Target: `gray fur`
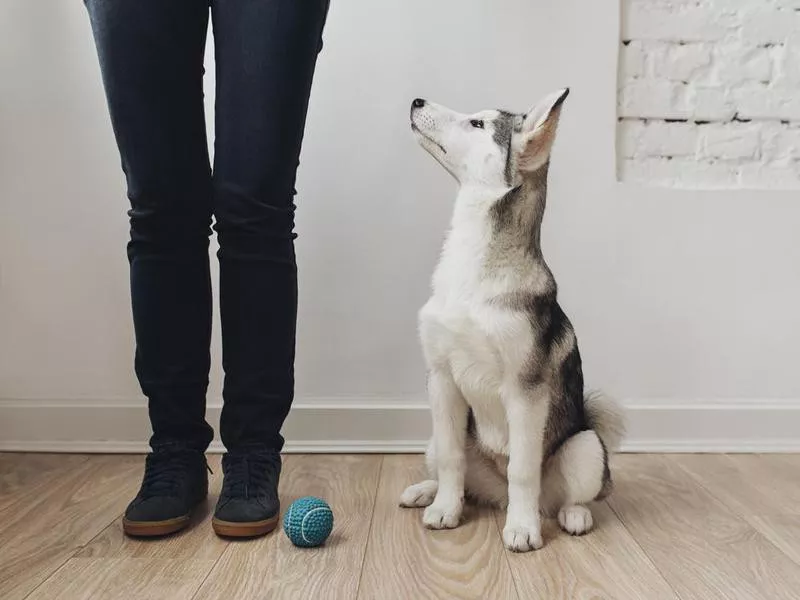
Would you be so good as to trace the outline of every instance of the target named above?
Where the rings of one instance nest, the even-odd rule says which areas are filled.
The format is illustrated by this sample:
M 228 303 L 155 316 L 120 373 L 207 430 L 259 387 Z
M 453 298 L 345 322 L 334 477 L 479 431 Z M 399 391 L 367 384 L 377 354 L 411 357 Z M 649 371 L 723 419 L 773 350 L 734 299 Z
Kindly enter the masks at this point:
M 506 156 L 505 175 L 506 184 L 511 185 L 512 181 L 512 159 L 511 144 L 514 133 L 520 120 L 519 116 L 509 112 L 500 110 L 498 116 L 493 122 L 494 129 L 493 134 L 493 138 L 498 147 L 504 150 Z
M 550 456 L 572 435 L 588 428 L 584 412 L 582 363 L 573 326 L 556 300 L 556 286 L 553 280 L 544 293 L 530 295 L 526 298 L 517 298 L 518 303 L 512 308 L 527 315 L 536 342 L 528 363 L 528 368 L 521 375 L 522 381 L 534 398 L 543 386 L 550 393 L 548 417 L 545 428 L 544 443 L 545 456 Z
M 550 364 L 551 389 L 550 408 L 546 425 L 544 438 L 545 456 L 552 455 L 570 437 L 587 428 L 583 404 L 583 379 L 581 358 L 573 333 L 572 340 L 572 348 L 564 359 L 557 365 Z M 567 320 L 567 326 L 572 329 L 571 324 Z
M 589 427 L 597 433 L 609 453 L 619 452 L 621 442 L 625 434 L 626 420 L 624 413 L 617 402 L 600 392 L 594 391 L 586 395 L 584 406 Z
M 495 233 L 501 235 L 511 229 L 514 224 L 515 214 L 518 210 L 520 204 L 524 201 L 527 194 L 522 185 L 513 188 L 503 196 L 492 206 L 491 211 L 492 220 L 494 227 Z M 523 231 L 511 232 L 524 235 Z
M 464 163 L 443 163 L 441 153 L 431 152 L 459 181 L 477 184 L 465 192 L 464 216 L 479 224 L 477 231 L 466 227 L 463 233 L 482 237 L 459 239 L 451 246 L 447 244 L 434 281 L 442 284 L 421 314 L 424 342 L 436 361 L 450 361 L 464 343 L 481 344 L 485 333 L 487 349 L 496 353 L 502 362 L 483 367 L 487 380 L 501 382 L 498 398 L 479 383 L 455 372 L 440 374 L 451 379 L 431 398 L 440 408 L 438 446 L 460 460 L 433 460 L 432 480 L 409 488 L 404 495 L 405 505 L 430 504 L 423 517 L 426 526 L 438 529 L 458 526 L 464 495 L 500 506 L 511 503 L 502 537 L 507 548 L 521 552 L 542 547 L 537 515 L 542 477 L 551 483 L 562 528 L 571 533 L 583 533 L 591 527 L 591 515 L 584 504 L 611 491 L 608 455 L 616 446 L 606 440 L 619 438 L 616 411 L 584 394 L 582 364 L 574 329 L 557 301 L 558 287 L 542 255 L 540 234 L 546 202 L 549 155 L 558 119 L 558 109 L 567 92 L 549 96 L 532 114 L 542 114 L 535 125 L 523 125 L 524 117 L 500 110 L 485 122 L 496 148 L 482 135 L 467 138 L 461 122 L 454 121 L 450 134 L 465 142 L 453 146 L 459 151 L 475 141 L 475 152 Z M 466 263 L 478 271 L 474 302 L 486 303 L 485 292 L 497 289 L 491 303 L 509 318 L 510 328 L 494 327 L 489 314 L 482 326 L 479 318 L 464 318 L 464 337 L 445 326 L 440 343 L 434 334 L 439 330 L 423 328 L 446 323 L 448 307 L 437 294 L 445 294 L 448 282 L 436 279 L 440 273 L 461 268 L 459 253 L 473 252 L 469 242 L 479 242 L 481 263 Z M 507 348 L 510 343 L 530 350 L 526 358 Z M 465 416 L 455 394 L 463 394 L 469 411 Z M 511 460 L 512 447 L 524 452 L 522 460 Z M 507 392 L 502 389 L 510 376 L 515 377 Z M 452 309 L 457 316 L 465 310 L 463 306 Z M 505 181 L 504 194 L 494 192 Z M 466 359 L 483 360 L 466 352 Z M 436 476 L 440 486 L 433 497 Z M 433 443 L 429 448 L 429 459 L 436 448 Z M 448 108 L 436 108 L 447 116 Z M 478 148 L 486 158 L 481 162 Z
M 583 378 L 581 361 L 573 326 L 557 302 L 557 284 L 541 253 L 540 234 L 546 198 L 548 166 L 547 162 L 542 168 L 530 175 L 519 185 L 500 198 L 491 208 L 494 236 L 487 262 L 487 270 L 510 265 L 519 272 L 538 272 L 540 282 L 536 289 L 521 290 L 509 297 L 499 298 L 498 302 L 527 316 L 536 341 L 525 373 L 521 374 L 524 384 L 532 392 L 541 386 L 548 388 L 551 396 L 544 442 L 546 456 L 552 455 L 567 438 L 587 428 L 583 407 Z
M 490 254 L 487 258 L 487 268 L 506 263 L 511 260 L 532 260 L 541 262 L 541 228 L 546 202 L 549 163 L 545 163 L 541 168 L 527 177 L 517 186 L 513 188 L 495 202 L 490 211 L 495 233 Z

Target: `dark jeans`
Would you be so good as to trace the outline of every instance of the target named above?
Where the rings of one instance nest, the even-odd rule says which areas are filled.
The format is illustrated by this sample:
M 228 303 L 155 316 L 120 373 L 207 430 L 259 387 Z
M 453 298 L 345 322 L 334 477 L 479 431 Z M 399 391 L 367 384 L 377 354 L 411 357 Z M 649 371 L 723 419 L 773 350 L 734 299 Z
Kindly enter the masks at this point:
M 293 398 L 297 287 L 294 241 L 294 186 L 312 80 L 329 0 L 87 0 L 112 122 L 127 181 L 131 230 L 128 248 L 136 345 L 135 371 L 149 403 L 153 449 L 173 444 L 205 450 L 214 435 L 205 418 L 205 398 L 208 383 L 212 304 L 208 248 L 212 215 L 219 241 L 221 326 L 225 376 L 221 436 L 228 451 L 249 449 L 280 450 L 284 441 L 279 433 Z M 203 102 L 203 60 L 209 17 L 213 23 L 216 63 L 216 133 L 213 172 L 208 155 Z

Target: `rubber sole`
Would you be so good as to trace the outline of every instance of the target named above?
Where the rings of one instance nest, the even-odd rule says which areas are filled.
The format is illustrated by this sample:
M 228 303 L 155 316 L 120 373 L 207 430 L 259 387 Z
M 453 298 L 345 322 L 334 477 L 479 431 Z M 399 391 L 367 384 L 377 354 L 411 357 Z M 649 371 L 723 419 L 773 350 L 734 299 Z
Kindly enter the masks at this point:
M 223 537 L 238 538 L 249 538 L 263 536 L 273 531 L 277 526 L 279 519 L 279 514 L 267 520 L 252 522 L 233 522 L 225 521 L 215 518 L 212 519 L 212 527 L 216 534 Z
M 190 524 L 191 518 L 190 514 L 162 521 L 129 521 L 123 517 L 123 531 L 128 535 L 134 537 L 156 537 L 165 536 L 179 531 L 187 527 Z

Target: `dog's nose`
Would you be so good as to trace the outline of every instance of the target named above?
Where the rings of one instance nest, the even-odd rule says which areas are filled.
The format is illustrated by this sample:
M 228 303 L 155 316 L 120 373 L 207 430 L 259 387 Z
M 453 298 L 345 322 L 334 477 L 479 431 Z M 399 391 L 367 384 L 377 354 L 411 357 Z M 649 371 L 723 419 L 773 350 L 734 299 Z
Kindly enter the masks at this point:
M 421 108 L 425 106 L 425 100 L 420 98 L 417 98 L 413 100 L 412 105 L 414 108 Z

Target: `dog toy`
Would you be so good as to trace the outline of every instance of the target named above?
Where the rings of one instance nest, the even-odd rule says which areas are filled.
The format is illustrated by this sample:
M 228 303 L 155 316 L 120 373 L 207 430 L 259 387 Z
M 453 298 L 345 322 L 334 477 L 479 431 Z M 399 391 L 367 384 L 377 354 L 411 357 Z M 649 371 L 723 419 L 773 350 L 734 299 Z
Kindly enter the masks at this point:
M 329 505 L 323 500 L 315 497 L 307 496 L 296 500 L 289 507 L 283 518 L 283 527 L 286 534 L 294 545 L 300 547 L 314 547 L 322 545 L 331 533 L 333 526 L 333 514 Z

